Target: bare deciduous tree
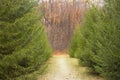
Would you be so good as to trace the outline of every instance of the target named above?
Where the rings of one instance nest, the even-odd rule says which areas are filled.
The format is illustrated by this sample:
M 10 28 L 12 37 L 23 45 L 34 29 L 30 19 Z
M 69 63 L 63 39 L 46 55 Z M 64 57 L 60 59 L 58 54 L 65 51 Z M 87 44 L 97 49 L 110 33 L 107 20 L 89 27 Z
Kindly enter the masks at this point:
M 82 2 L 84 1 L 79 0 L 75 0 L 71 1 L 71 0 L 70 1 L 66 0 L 62 1 L 63 0 L 59 0 L 53 1 L 55 0 L 50 0 L 47 2 L 43 1 L 40 5 L 44 3 L 45 6 L 46 4 L 46 6 L 43 11 L 45 12 L 44 21 L 45 27 L 46 25 L 46 29 L 48 36 L 49 40 L 54 50 L 63 50 L 67 48 L 70 41 L 70 39 L 73 33 L 74 28 L 79 24 L 80 24 L 82 19 L 81 19 L 83 15 L 84 9 L 85 11 L 86 3 Z

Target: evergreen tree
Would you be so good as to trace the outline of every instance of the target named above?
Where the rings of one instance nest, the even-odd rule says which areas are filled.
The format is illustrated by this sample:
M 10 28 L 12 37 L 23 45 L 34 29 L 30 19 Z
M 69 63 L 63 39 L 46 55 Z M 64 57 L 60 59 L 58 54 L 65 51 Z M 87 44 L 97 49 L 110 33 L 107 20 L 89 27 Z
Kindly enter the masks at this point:
M 119 14 L 120 8 L 120 0 L 105 0 L 105 4 L 103 8 L 101 9 L 100 9 L 93 7 L 86 13 L 85 18 L 83 22 L 82 28 L 81 26 L 78 33 L 74 35 L 80 38 L 75 38 L 74 36 L 73 42 L 70 44 L 72 45 L 77 39 L 79 46 L 77 46 L 75 47 L 80 49 L 77 52 L 78 52 L 77 54 L 80 60 L 80 63 L 82 63 L 86 66 L 90 68 L 93 71 L 91 72 L 97 73 L 104 77 L 105 77 L 109 80 L 120 80 L 120 45 L 119 40 L 120 42 L 120 12 Z M 72 48 L 71 49 L 74 53 L 77 51 L 72 50 Z M 69 46 L 71 47 L 73 46 Z
M 42 65 L 50 56 L 51 50 L 49 45 L 47 39 L 46 35 L 44 31 L 44 28 L 40 21 L 42 17 L 40 14 L 41 14 L 38 9 L 37 5 L 37 1 L 27 0 L 0 0 L 0 80 L 16 80 L 19 78 L 17 77 L 23 76 L 30 73 L 35 71 L 42 66 Z M 25 78 L 21 80 L 28 80 Z

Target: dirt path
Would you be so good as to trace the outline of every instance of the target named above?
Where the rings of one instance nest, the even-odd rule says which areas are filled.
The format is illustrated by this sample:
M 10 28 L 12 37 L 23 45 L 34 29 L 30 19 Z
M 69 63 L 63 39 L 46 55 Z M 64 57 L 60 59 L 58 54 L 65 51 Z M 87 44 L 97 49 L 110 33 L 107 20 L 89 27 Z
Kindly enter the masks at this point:
M 49 65 L 48 64 L 48 69 L 46 73 L 47 74 L 42 75 L 37 79 L 40 80 L 103 80 L 101 79 L 98 77 L 97 77 L 87 74 L 87 72 L 86 68 L 82 67 L 79 66 L 78 61 L 77 59 L 71 58 L 66 54 L 61 55 L 58 53 L 54 55 L 53 56 L 49 61 L 48 63 Z

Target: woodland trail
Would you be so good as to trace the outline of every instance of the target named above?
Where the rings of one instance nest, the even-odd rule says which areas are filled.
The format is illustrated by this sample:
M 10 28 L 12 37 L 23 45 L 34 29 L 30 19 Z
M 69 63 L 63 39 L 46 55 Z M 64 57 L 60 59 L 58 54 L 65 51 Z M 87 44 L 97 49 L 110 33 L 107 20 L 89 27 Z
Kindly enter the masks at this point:
M 48 62 L 48 68 L 46 73 L 40 76 L 39 76 L 38 80 L 104 80 L 102 79 L 101 78 L 96 76 L 90 75 L 85 67 L 80 67 L 79 63 L 78 65 L 78 60 L 74 58 L 70 58 L 69 55 L 68 55 L 65 53 L 57 52 L 57 53 L 52 56 L 52 57 Z

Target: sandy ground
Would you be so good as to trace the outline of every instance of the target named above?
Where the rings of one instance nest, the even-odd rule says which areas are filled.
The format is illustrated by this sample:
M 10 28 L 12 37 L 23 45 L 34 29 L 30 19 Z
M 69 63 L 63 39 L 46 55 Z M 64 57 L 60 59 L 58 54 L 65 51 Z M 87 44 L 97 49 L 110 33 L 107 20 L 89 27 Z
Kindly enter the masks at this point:
M 40 76 L 39 76 L 38 80 L 104 80 L 99 77 L 91 75 L 87 73 L 87 69 L 84 67 L 80 67 L 79 63 L 78 65 L 78 60 L 74 58 L 70 58 L 67 54 L 60 55 L 62 54 L 58 53 L 54 55 L 53 56 L 48 62 L 48 68 L 46 73 Z

